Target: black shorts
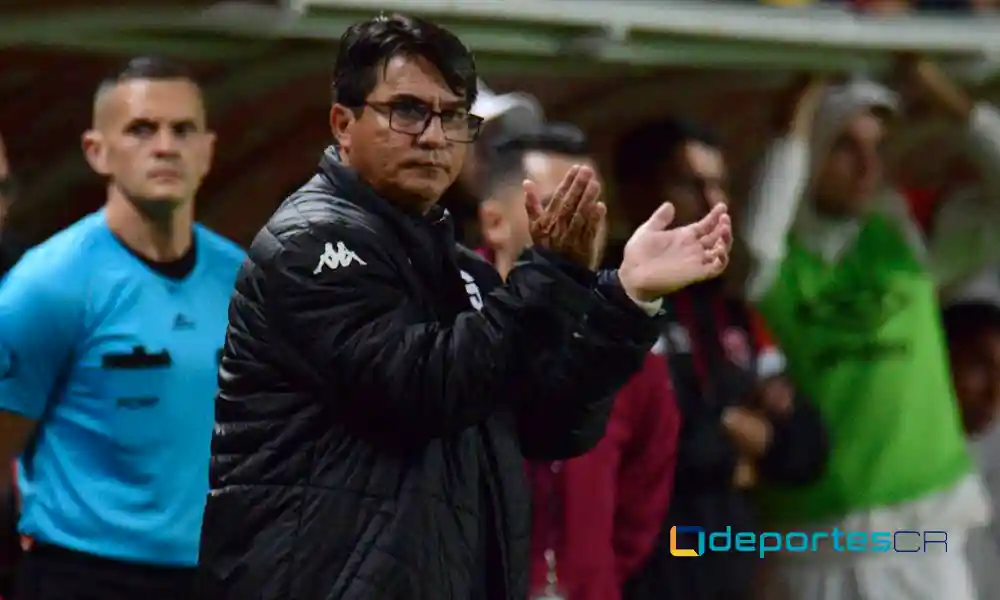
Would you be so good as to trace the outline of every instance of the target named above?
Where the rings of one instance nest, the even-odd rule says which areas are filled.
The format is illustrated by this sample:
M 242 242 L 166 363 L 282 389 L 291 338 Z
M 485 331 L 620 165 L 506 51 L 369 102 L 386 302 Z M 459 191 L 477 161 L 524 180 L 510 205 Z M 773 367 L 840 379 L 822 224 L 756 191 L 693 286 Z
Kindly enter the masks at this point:
M 50 545 L 36 544 L 33 548 L 24 554 L 19 565 L 17 591 L 14 600 L 186 600 L 194 597 L 195 568 L 178 568 L 133 564 L 106 559 Z

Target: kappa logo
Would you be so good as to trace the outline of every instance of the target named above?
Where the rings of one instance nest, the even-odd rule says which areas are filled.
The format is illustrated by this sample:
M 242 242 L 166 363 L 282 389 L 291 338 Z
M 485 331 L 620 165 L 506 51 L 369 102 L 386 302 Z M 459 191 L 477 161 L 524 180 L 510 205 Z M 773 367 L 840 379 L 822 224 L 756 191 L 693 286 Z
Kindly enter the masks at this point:
M 474 279 L 470 274 L 461 269 L 460 274 L 465 284 L 465 289 L 469 297 L 470 303 L 475 310 L 481 311 L 483 307 L 483 299 L 479 288 Z
M 313 273 L 315 275 L 320 274 L 324 267 L 334 270 L 340 268 L 349 266 L 356 263 L 366 267 L 366 262 L 359 257 L 356 253 L 346 247 L 343 242 L 338 242 L 336 247 L 331 243 L 326 243 L 325 248 Z

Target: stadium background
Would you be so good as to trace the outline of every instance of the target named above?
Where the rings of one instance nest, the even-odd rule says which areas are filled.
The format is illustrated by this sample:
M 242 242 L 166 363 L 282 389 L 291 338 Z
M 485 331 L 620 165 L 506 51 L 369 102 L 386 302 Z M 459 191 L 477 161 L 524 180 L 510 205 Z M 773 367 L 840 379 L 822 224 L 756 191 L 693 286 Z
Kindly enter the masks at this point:
M 647 118 L 674 112 L 703 119 L 722 130 L 733 170 L 734 201 L 764 141 L 774 94 L 796 70 L 882 74 L 897 51 L 918 51 L 940 59 L 949 72 L 994 101 L 1000 99 L 1000 19 L 987 13 L 990 8 L 936 11 L 918 6 L 903 10 L 899 1 L 868 2 L 605 0 L 303 0 L 211 3 L 203 0 L 132 1 L 125 5 L 95 0 L 9 0 L 0 3 L 0 128 L 23 189 L 10 217 L 14 230 L 36 242 L 99 206 L 103 198 L 101 182 L 86 168 L 78 138 L 88 123 L 92 85 L 130 54 L 166 54 L 191 63 L 205 83 L 214 125 L 221 137 L 214 170 L 200 196 L 199 214 L 204 223 L 246 244 L 286 192 L 301 182 L 312 170 L 330 135 L 325 127 L 334 43 L 348 23 L 382 10 L 427 15 L 454 29 L 475 51 L 485 80 L 497 91 L 522 90 L 538 96 L 549 118 L 573 122 L 586 130 L 604 159 L 618 133 Z M 954 145 L 931 123 L 895 132 L 892 164 L 909 187 L 929 188 L 961 176 L 962 165 L 951 159 Z M 947 7 L 993 3 L 952 1 Z

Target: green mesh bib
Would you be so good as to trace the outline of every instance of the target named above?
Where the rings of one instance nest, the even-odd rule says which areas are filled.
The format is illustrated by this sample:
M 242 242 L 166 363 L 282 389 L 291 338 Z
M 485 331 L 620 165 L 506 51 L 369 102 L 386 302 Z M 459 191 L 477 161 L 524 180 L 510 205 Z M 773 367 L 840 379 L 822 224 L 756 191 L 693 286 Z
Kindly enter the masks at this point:
M 855 243 L 837 264 L 829 264 L 790 237 L 788 253 L 775 283 L 758 305 L 788 359 L 788 370 L 802 392 L 817 405 L 831 434 L 831 457 L 826 475 L 816 484 L 803 488 L 770 488 L 762 491 L 762 507 L 769 520 L 791 523 L 841 517 L 855 511 L 909 501 L 956 482 L 971 469 L 951 384 L 934 284 L 896 224 L 882 215 L 870 216 Z

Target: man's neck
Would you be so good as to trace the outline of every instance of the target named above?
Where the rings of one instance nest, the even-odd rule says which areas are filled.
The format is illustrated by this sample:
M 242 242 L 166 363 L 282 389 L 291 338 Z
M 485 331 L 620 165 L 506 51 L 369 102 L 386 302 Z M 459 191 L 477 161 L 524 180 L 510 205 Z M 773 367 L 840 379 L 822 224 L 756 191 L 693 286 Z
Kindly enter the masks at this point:
M 503 280 L 506 281 L 508 274 L 513 268 L 518 257 L 513 253 L 505 249 L 497 249 L 494 254 L 494 267 L 500 275 Z
M 105 207 L 106 220 L 112 232 L 133 251 L 143 257 L 156 262 L 168 262 L 180 259 L 190 250 L 192 244 L 193 206 L 189 203 L 161 218 L 153 218 L 143 213 L 119 193 L 112 192 Z

